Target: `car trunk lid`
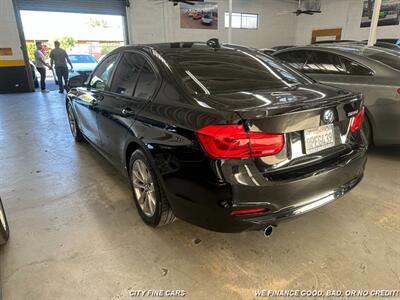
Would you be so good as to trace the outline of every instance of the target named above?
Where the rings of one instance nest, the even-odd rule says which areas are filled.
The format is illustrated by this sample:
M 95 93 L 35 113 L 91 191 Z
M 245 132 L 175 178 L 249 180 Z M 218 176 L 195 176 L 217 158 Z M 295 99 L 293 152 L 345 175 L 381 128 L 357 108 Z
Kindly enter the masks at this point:
M 280 133 L 285 135 L 285 147 L 278 153 L 274 155 L 254 158 L 265 176 L 285 172 L 292 169 L 305 167 L 341 155 L 346 151 L 350 150 L 353 144 L 350 126 L 352 120 L 359 112 L 362 106 L 362 97 L 349 92 L 318 84 L 312 85 L 300 85 L 285 89 L 273 90 L 264 90 L 235 92 L 213 95 L 207 95 L 199 99 L 215 109 L 233 111 L 239 116 L 248 131 L 253 132 L 272 133 Z

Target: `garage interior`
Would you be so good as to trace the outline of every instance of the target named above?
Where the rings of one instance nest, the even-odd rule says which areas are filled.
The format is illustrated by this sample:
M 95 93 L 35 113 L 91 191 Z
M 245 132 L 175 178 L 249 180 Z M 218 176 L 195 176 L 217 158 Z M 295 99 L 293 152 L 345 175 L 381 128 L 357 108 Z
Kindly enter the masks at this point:
M 360 27 L 364 4 L 363 0 L 321 0 L 321 12 L 295 15 L 300 3 L 295 0 L 212 0 L 218 6 L 218 29 L 197 29 L 180 28 L 181 4 L 165 0 L 96 1 L 86 0 L 60 1 L 0 0 L 0 196 L 5 209 L 10 229 L 10 240 L 0 249 L 0 276 L 2 299 L 130 299 L 134 292 L 145 290 L 182 290 L 188 299 L 256 299 L 257 290 L 400 290 L 400 149 L 398 145 L 370 145 L 364 178 L 356 188 L 338 200 L 294 220 L 280 223 L 269 238 L 265 238 L 262 231 L 249 231 L 232 234 L 212 232 L 179 220 L 167 226 L 152 228 L 143 223 L 133 202 L 129 182 L 88 143 L 76 144 L 71 134 L 65 108 L 65 95 L 54 91 L 43 93 L 35 89 L 29 72 L 19 10 L 54 11 L 114 14 L 124 16 L 126 44 L 192 41 L 205 41 L 216 37 L 220 42 L 267 50 L 282 45 L 304 46 L 316 41 L 331 40 L 367 40 L 374 45 L 377 38 L 399 38 L 400 25 L 378 26 L 379 11 L 372 27 Z M 256 28 L 232 28 L 234 13 L 256 16 Z M 227 27 L 225 16 L 233 16 Z M 396 103 L 400 108 L 400 91 Z

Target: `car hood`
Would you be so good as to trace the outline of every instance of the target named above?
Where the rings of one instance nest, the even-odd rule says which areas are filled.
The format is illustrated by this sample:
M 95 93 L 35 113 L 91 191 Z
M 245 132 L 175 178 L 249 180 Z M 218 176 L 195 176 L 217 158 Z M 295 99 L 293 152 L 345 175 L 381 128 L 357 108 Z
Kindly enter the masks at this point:
M 97 63 L 74 63 L 73 65 L 73 69 L 78 72 L 81 71 L 93 71 L 97 65 Z
M 308 84 L 306 85 L 299 85 L 293 88 L 286 88 L 263 90 L 243 91 L 239 91 L 208 95 L 196 95 L 194 98 L 201 106 L 223 111 L 245 112 L 268 111 L 269 115 L 301 110 L 324 106 L 334 105 L 334 103 L 348 97 L 355 95 L 351 92 L 338 89 L 330 86 L 318 84 Z

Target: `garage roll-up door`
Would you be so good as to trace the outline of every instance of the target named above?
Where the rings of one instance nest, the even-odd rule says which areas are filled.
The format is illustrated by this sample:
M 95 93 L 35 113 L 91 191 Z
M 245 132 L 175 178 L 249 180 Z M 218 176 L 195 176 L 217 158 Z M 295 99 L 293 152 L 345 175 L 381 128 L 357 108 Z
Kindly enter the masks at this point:
M 69 1 L 61 0 L 15 0 L 17 7 L 21 10 L 48 11 L 61 12 L 82 13 L 97 14 L 120 15 L 125 15 L 125 0 L 67 0 Z

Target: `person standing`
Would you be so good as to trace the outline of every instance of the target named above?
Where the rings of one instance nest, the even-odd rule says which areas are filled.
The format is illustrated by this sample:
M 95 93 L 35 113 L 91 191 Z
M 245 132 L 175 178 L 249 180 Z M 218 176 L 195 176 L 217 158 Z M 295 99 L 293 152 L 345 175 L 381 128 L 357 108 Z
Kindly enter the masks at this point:
M 45 84 L 46 76 L 46 67 L 50 68 L 50 66 L 46 61 L 45 55 L 43 54 L 42 50 L 43 46 L 41 41 L 37 41 L 36 44 L 36 49 L 34 53 L 35 62 L 36 68 L 38 71 L 40 75 L 40 84 L 41 92 L 48 92 L 46 89 L 46 82 Z
M 68 56 L 68 55 L 64 49 L 60 48 L 60 44 L 57 40 L 54 43 L 55 48 L 51 51 L 50 55 L 51 61 L 51 68 L 55 67 L 59 88 L 59 93 L 63 93 L 68 81 L 68 72 L 67 61 L 70 66 L 73 70 L 73 66 Z M 64 84 L 63 82 L 64 79 Z

